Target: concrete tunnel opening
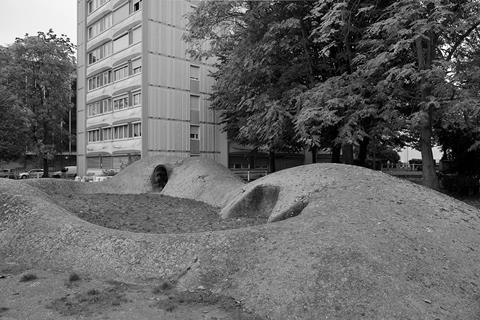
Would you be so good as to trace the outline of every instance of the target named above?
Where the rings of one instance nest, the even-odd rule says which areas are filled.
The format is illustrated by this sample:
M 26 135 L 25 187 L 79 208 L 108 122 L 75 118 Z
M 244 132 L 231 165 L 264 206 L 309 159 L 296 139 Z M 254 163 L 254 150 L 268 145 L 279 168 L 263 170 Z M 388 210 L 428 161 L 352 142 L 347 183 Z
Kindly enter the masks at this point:
M 162 191 L 168 182 L 168 173 L 166 167 L 162 165 L 158 165 L 154 170 L 151 176 L 151 182 L 153 191 L 158 191 L 156 192 Z

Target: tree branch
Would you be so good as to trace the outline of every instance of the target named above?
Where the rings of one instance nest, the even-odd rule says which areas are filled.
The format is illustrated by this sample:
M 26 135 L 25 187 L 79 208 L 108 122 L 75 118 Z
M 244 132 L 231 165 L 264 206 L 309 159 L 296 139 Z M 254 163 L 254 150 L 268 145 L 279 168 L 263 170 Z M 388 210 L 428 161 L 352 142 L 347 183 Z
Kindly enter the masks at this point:
M 453 55 L 458 48 L 467 37 L 480 25 L 480 20 L 475 23 L 457 40 L 449 54 L 446 59 L 446 61 L 450 61 Z

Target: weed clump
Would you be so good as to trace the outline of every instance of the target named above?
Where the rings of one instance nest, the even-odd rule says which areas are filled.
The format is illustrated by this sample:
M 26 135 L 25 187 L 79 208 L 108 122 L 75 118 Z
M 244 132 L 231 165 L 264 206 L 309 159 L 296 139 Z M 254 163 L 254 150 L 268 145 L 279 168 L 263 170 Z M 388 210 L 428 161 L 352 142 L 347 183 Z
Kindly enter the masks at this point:
M 19 281 L 22 282 L 27 282 L 35 280 L 38 278 L 35 274 L 29 273 L 22 275 Z
M 161 294 L 162 292 L 171 290 L 173 287 L 173 283 L 167 280 L 165 281 L 164 281 L 159 285 L 153 288 L 152 293 L 155 294 Z
M 69 282 L 75 282 L 80 280 L 80 276 L 76 273 L 74 272 L 70 274 L 69 277 Z

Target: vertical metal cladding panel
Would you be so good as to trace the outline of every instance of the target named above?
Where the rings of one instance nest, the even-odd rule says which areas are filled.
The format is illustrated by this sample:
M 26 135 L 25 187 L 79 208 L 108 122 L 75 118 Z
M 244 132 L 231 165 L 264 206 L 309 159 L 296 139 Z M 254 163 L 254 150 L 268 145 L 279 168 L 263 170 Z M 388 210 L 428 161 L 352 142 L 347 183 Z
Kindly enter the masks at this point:
M 199 135 L 200 143 L 200 148 L 201 152 L 209 152 L 213 151 L 213 140 L 214 142 L 213 136 L 211 133 L 210 127 L 213 127 L 210 125 L 202 124 L 200 127 L 200 137 Z
M 86 93 L 85 74 L 86 70 L 85 51 L 86 15 L 86 0 L 79 0 L 77 3 L 77 46 L 77 59 L 78 63 L 77 68 L 77 159 L 78 175 L 85 175 L 86 171 L 86 147 L 85 128 L 86 122 L 85 105 Z
M 86 90 L 86 76 L 84 71 L 82 72 L 77 72 L 77 91 L 82 90 L 80 91 L 84 94 Z M 80 69 L 85 70 L 84 66 Z
M 148 36 L 148 51 L 159 52 L 160 48 L 160 43 L 163 43 L 161 36 L 160 30 L 160 26 L 159 24 L 152 21 L 148 21 L 148 26 L 150 33 Z M 157 1 L 153 1 L 154 3 Z
M 161 150 L 165 151 L 167 150 L 179 152 L 184 152 L 188 150 L 187 139 L 188 128 L 189 126 L 188 122 L 173 121 L 169 120 L 157 119 L 150 119 L 149 122 L 152 129 L 151 134 L 151 140 L 150 149 L 155 151 L 156 150 Z
M 179 59 L 152 54 L 151 54 L 149 59 L 150 65 L 150 71 L 149 69 L 150 77 L 150 83 L 156 85 L 165 87 L 176 88 L 182 90 L 187 90 L 189 89 L 186 84 L 188 77 L 187 69 L 185 67 L 185 62 Z
M 214 118 L 214 114 L 212 110 L 210 109 L 210 105 L 208 99 L 208 95 L 203 94 L 201 95 L 200 104 L 200 121 L 203 122 L 213 123 L 215 119 Z
M 157 117 L 169 119 L 184 120 L 189 120 L 188 107 L 188 93 L 172 89 L 163 88 L 155 87 L 150 87 L 149 97 L 150 103 L 150 116 Z

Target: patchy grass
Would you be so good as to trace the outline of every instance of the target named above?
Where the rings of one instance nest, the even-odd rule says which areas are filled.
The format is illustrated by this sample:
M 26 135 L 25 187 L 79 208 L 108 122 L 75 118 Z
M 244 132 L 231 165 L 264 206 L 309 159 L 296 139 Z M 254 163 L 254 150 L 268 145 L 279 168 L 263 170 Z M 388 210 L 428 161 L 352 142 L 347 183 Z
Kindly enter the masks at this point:
M 19 281 L 22 282 L 27 282 L 32 281 L 38 279 L 38 278 L 35 274 L 31 273 L 27 273 L 23 275 L 22 275 Z
M 176 309 L 177 305 L 175 303 L 168 299 L 164 299 L 157 302 L 155 305 L 158 308 L 164 310 L 168 312 L 172 312 Z
M 72 316 L 76 315 L 87 316 L 92 314 L 101 312 L 122 304 L 128 302 L 124 293 L 125 289 L 121 286 L 114 286 L 103 289 L 99 289 L 93 288 L 83 292 L 70 296 L 65 296 L 55 300 L 46 307 L 56 311 L 65 316 Z
M 176 309 L 182 306 L 200 305 L 205 306 L 217 306 L 227 312 L 236 319 L 241 320 L 262 320 L 262 318 L 257 315 L 244 310 L 241 303 L 234 300 L 233 298 L 213 293 L 207 290 L 185 291 L 180 292 L 175 290 L 171 290 L 166 294 L 167 298 L 159 301 L 155 305 L 156 307 L 171 313 Z

